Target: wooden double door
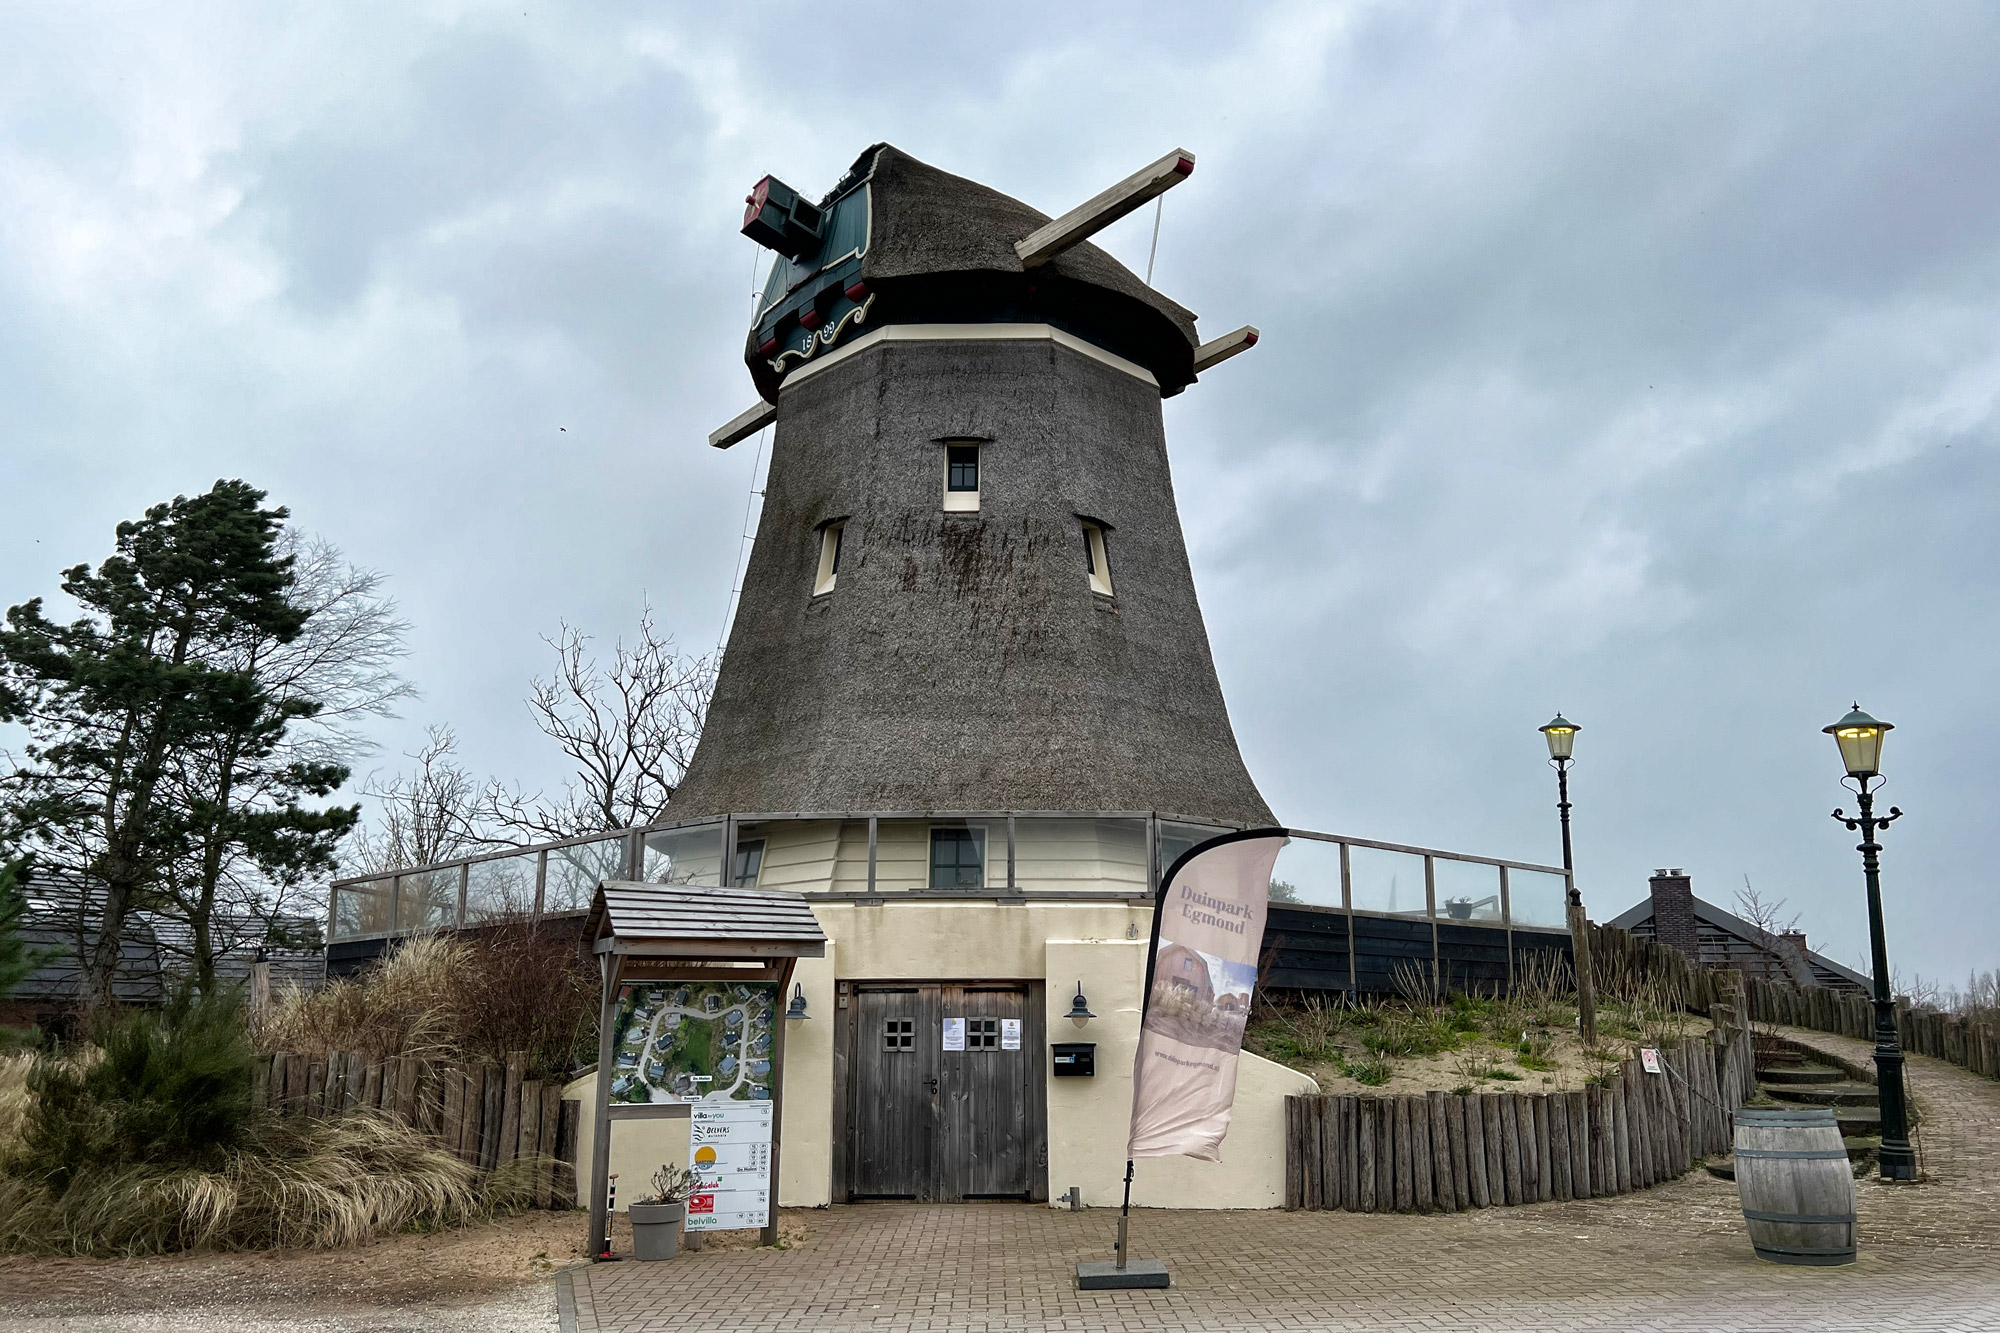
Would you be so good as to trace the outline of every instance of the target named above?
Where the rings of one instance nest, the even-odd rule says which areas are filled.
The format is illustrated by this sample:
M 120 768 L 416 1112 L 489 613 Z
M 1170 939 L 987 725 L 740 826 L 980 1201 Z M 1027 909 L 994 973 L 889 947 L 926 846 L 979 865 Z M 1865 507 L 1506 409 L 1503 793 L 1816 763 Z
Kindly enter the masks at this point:
M 852 1200 L 897 1198 L 930 1202 L 1007 1198 L 1047 1198 L 1041 989 L 1039 983 L 842 983 L 842 1029 L 836 1034 L 845 1073 L 843 1181 L 836 1181 L 836 1196 Z

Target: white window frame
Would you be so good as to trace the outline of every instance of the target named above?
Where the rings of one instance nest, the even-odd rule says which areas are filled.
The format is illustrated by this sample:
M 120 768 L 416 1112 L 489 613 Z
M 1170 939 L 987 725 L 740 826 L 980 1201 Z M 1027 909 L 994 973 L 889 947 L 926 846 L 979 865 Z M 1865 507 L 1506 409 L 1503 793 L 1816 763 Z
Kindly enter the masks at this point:
M 836 585 L 839 561 L 843 540 L 842 536 L 847 520 L 841 519 L 822 524 L 819 556 L 814 588 L 814 596 L 830 593 Z
M 984 476 L 983 448 L 979 440 L 949 440 L 944 442 L 943 497 L 942 505 L 944 512 L 976 512 L 980 510 Z M 950 486 L 951 464 L 951 451 L 956 448 L 968 448 L 974 450 L 976 475 L 980 484 L 970 491 L 953 491 Z
M 1086 572 L 1092 592 L 1106 596 L 1114 596 L 1114 591 L 1109 569 L 1107 545 L 1104 525 L 1089 519 L 1081 519 L 1081 525 L 1086 545 Z

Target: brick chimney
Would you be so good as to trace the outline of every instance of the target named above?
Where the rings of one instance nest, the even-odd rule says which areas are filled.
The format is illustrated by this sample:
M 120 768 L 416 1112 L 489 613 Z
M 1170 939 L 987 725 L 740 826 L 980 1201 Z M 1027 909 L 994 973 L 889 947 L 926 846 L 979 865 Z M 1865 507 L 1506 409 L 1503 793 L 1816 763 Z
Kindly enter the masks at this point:
M 1649 881 L 1656 939 L 1662 944 L 1677 948 L 1692 958 L 1697 957 L 1698 935 L 1690 879 L 1683 869 L 1657 869 Z
M 1788 944 L 1794 946 L 1801 956 L 1808 952 L 1807 937 L 1804 932 L 1796 930 L 1789 930 L 1781 933 L 1780 938 Z

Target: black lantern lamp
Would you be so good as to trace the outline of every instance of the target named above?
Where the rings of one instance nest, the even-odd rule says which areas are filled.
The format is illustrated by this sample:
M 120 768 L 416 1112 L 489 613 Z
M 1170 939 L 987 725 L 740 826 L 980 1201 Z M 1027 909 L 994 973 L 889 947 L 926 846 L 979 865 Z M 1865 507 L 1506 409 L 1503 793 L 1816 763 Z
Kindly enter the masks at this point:
M 1571 804 L 1567 792 L 1567 769 L 1572 761 L 1575 735 L 1580 728 L 1559 713 L 1539 729 L 1547 744 L 1550 765 L 1558 771 L 1558 807 L 1561 831 L 1562 863 L 1567 876 L 1566 913 L 1571 934 L 1574 969 L 1577 979 L 1580 1035 L 1586 1047 L 1595 1047 L 1597 1038 L 1593 964 L 1591 959 L 1588 918 L 1575 880 L 1570 825 Z
M 1892 993 L 1880 891 L 1878 831 L 1902 816 L 1902 810 L 1892 806 L 1888 816 L 1875 816 L 1870 782 L 1880 779 L 1879 762 L 1883 739 L 1893 726 L 1862 711 L 1857 702 L 1846 716 L 1822 730 L 1836 739 L 1848 777 L 1853 781 L 1860 808 L 1854 817 L 1837 808 L 1832 817 L 1864 838 L 1857 848 L 1862 854 L 1870 927 L 1876 1021 L 1876 1046 L 1874 1054 L 1881 1121 L 1880 1174 L 1884 1180 L 1915 1180 L 1915 1155 L 1909 1139 L 1902 1055 Z
M 1559 785 L 1559 804 L 1564 870 L 1572 872 L 1568 896 L 1570 906 L 1580 905 L 1580 894 L 1574 885 L 1570 827 L 1570 804 L 1567 794 L 1567 768 L 1572 761 L 1575 734 L 1580 728 L 1558 713 L 1551 721 L 1539 728 L 1545 739 L 1550 757 L 1550 764 L 1557 769 Z
M 1848 776 L 1865 781 L 1879 776 L 1879 760 L 1886 732 L 1893 729 L 1893 724 L 1878 720 L 1861 710 L 1856 702 L 1851 712 L 1838 721 L 1824 728 L 1824 732 L 1833 736 L 1838 744 Z
M 1579 728 L 1558 713 L 1550 722 L 1538 729 L 1544 734 L 1552 762 L 1565 763 L 1571 759 L 1575 735 Z
M 785 1017 L 789 1020 L 809 1020 L 810 1016 L 807 1012 L 807 1001 L 803 991 L 802 983 L 795 983 L 795 992 L 789 1003 Z
M 1079 980 L 1071 1008 L 1066 1016 L 1079 1028 L 1084 1027 L 1087 1022 L 1095 1016 L 1089 1009 Z

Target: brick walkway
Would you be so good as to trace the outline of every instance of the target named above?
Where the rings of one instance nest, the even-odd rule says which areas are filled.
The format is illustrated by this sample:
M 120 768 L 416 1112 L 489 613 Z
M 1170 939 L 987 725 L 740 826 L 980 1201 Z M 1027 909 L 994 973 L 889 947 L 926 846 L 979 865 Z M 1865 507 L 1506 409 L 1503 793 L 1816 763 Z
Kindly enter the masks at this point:
M 796 1214 L 810 1238 L 792 1251 L 697 1252 L 665 1265 L 614 1264 L 571 1270 L 580 1329 L 737 1331 L 848 1330 L 1164 1330 L 1370 1329 L 1707 1330 L 2000 1330 L 2000 1085 L 1930 1059 L 1911 1059 L 1911 1084 L 1930 1120 L 1922 1148 L 1932 1179 L 1917 1186 L 1861 1185 L 1860 1263 L 1840 1269 L 1779 1268 L 1753 1258 L 1731 1185 L 1697 1173 L 1665 1187 L 1623 1198 L 1429 1217 L 1328 1213 L 1143 1211 L 1134 1215 L 1135 1254 L 1168 1260 L 1175 1283 L 1167 1292 L 1077 1293 L 1070 1274 L 1077 1258 L 1106 1258 L 1116 1214 L 1018 1205 L 870 1205 Z M 1793 1035 L 1852 1059 L 1866 1059 L 1866 1044 L 1798 1032 Z

